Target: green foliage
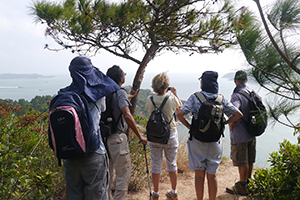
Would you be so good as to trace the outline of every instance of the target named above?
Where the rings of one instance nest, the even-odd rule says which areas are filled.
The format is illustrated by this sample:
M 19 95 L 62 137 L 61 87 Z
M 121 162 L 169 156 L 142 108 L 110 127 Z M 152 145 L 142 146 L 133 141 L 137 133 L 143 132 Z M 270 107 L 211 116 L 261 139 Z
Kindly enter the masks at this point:
M 63 172 L 61 168 L 58 168 L 57 163 L 48 145 L 46 118 L 47 118 L 46 114 L 40 115 L 36 114 L 24 115 L 19 117 L 13 114 L 22 108 L 19 107 L 6 105 L 2 100 L 0 103 L 0 155 L 0 199 L 49 199 L 55 196 L 64 189 Z
M 53 96 L 49 95 L 44 95 L 46 96 L 36 96 L 29 101 L 28 101 L 24 99 L 15 100 L 15 101 L 10 99 L 0 100 L 1 101 L 2 101 L 9 106 L 17 106 L 23 108 L 14 113 L 18 116 L 19 116 L 23 115 L 30 112 L 30 113 L 41 112 L 45 112 L 47 113 L 49 108 L 49 104 Z
M 300 5 L 299 0 L 277 0 L 270 6 L 267 14 L 269 22 L 267 22 L 259 1 L 254 1 L 256 2 L 263 24 L 253 16 L 251 17 L 244 15 L 244 29 L 238 29 L 237 34 L 237 38 L 241 48 L 249 64 L 252 68 L 249 69 L 249 75 L 253 77 L 261 87 L 270 92 L 270 98 L 264 101 L 268 105 L 269 119 L 280 123 L 295 129 L 300 129 L 294 125 L 298 123 L 292 114 L 298 112 L 300 107 L 299 97 L 300 95 L 299 83 L 300 75 L 299 43 L 293 42 L 297 40 L 299 34 L 297 32 L 300 26 Z M 236 25 L 240 24 L 237 20 Z
M 150 114 L 148 110 L 145 106 L 147 101 L 147 97 L 152 94 L 151 90 L 147 89 L 140 89 L 139 92 L 138 97 L 137 104 L 135 112 L 136 115 L 139 116 L 147 118 L 151 115 Z M 130 86 L 126 86 L 125 88 L 127 92 L 128 93 L 129 93 L 131 88 Z
M 65 0 L 59 3 L 54 3 L 43 0 L 34 2 L 31 8 L 31 14 L 35 17 L 36 22 L 47 23 L 46 34 L 53 38 L 56 43 L 66 49 L 71 49 L 71 51 L 80 53 L 85 50 L 88 53 L 102 49 L 106 50 L 118 56 L 131 60 L 137 64 L 141 64 L 142 58 L 134 58 L 132 53 L 142 47 L 146 52 L 151 50 L 150 54 L 147 53 L 143 56 L 151 58 L 155 56 L 155 54 L 163 50 L 170 50 L 174 52 L 185 51 L 201 53 L 216 52 L 222 52 L 224 48 L 236 44 L 236 38 L 232 34 L 237 28 L 233 24 L 238 17 L 242 29 L 243 19 L 240 15 L 240 10 L 235 10 L 234 6 L 229 0 L 223 1 L 217 4 L 213 1 L 208 1 L 200 4 L 203 0 L 188 1 L 184 0 L 171 1 L 167 0 L 152 1 L 134 0 L 128 0 L 115 3 L 103 0 Z
M 299 199 L 300 195 L 300 148 L 299 144 L 291 144 L 289 141 L 285 140 L 280 145 L 279 151 L 271 153 L 268 162 L 272 163 L 271 164 L 271 168 L 260 169 L 255 172 L 254 177 L 249 186 L 252 194 L 258 194 L 262 197 L 266 199 L 287 199 L 285 200 L 294 199 Z
M 148 173 L 150 173 L 151 165 L 150 160 L 151 162 L 150 153 L 150 152 L 148 148 L 144 149 L 143 145 L 141 144 L 135 134 L 132 131 L 130 139 L 131 166 L 132 168 L 131 171 L 131 180 L 129 186 L 129 190 L 132 191 L 136 191 L 141 189 L 145 187 L 148 183 L 147 170 L 145 157 L 145 153 L 146 153 L 148 168 L 149 169 Z M 137 124 L 142 135 L 146 135 L 145 132 L 145 128 L 147 121 L 148 120 L 140 116 L 134 116 L 134 118 Z
M 48 131 L 47 116 L 48 110 L 47 103 L 53 97 L 49 96 L 37 96 L 29 102 L 23 99 L 18 101 L 6 100 L 0 100 L 0 170 L 0 199 L 55 199 L 64 199 L 65 189 L 65 184 L 63 168 L 58 166 L 56 158 L 48 143 L 47 129 Z M 129 190 L 138 190 L 144 187 L 148 180 L 145 165 L 145 153 L 142 146 L 139 142 L 135 135 L 131 133 L 131 141 L 130 146 L 131 152 L 132 166 L 131 181 L 129 185 Z M 144 128 L 148 120 L 138 115 L 134 117 L 139 127 L 141 132 L 144 132 Z M 146 98 L 151 92 L 150 90 L 140 90 L 141 105 L 144 109 Z M 146 148 L 148 163 L 150 165 L 150 157 L 149 150 Z M 29 108 L 23 109 L 18 105 L 24 105 Z M 43 110 L 43 112 L 38 112 L 38 110 Z M 24 114 L 20 115 L 21 110 Z

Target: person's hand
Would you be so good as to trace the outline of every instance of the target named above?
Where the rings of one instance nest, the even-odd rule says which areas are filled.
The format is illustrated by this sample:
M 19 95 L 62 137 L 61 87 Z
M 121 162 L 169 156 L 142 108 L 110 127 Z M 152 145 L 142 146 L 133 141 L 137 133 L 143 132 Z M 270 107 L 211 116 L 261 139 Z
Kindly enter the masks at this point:
M 141 141 L 143 145 L 147 145 L 148 143 L 147 138 L 145 136 L 141 136 L 140 141 Z
M 177 91 L 175 87 L 171 87 L 171 90 L 170 90 L 176 97 Z
M 134 91 L 131 87 L 130 95 L 134 96 L 132 97 L 136 96 L 137 93 L 139 89 L 135 90 Z
M 230 129 L 231 132 L 233 128 L 233 127 L 241 122 L 237 121 L 233 122 L 235 123 L 230 123 L 228 124 Z

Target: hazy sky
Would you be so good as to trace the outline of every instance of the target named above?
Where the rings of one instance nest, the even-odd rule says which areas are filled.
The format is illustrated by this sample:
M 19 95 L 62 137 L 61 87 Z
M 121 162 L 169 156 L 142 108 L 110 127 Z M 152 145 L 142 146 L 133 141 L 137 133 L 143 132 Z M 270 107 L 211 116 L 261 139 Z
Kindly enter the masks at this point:
M 0 73 L 37 73 L 45 75 L 51 75 L 68 74 L 68 66 L 71 60 L 77 55 L 67 51 L 55 52 L 43 49 L 45 44 L 55 45 L 55 43 L 50 37 L 46 38 L 44 32 L 46 27 L 41 24 L 35 24 L 33 16 L 29 15 L 30 11 L 29 6 L 33 4 L 31 0 L 2 0 L 0 3 L 1 10 L 0 15 L 0 61 Z M 165 71 L 183 73 L 196 73 L 200 74 L 206 70 L 215 70 L 224 73 L 247 67 L 245 63 L 244 58 L 241 52 L 237 50 L 225 50 L 225 52 L 217 55 L 201 55 L 199 54 L 191 56 L 184 54 L 176 55 L 172 53 L 165 54 L 157 57 L 148 64 L 146 72 L 153 72 L 157 73 Z M 137 69 L 138 65 L 133 62 L 103 52 L 91 58 L 94 65 L 104 72 L 114 64 L 120 65 L 127 73 L 134 73 Z M 251 1 L 252 6 L 255 4 Z M 249 0 L 244 1 L 249 2 Z

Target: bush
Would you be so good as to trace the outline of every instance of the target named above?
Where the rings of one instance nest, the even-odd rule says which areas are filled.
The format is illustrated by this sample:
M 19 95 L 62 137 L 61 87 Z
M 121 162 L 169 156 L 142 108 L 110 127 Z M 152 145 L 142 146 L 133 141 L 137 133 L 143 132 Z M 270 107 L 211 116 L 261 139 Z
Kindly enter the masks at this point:
M 29 113 L 18 118 L 14 113 L 23 109 L 15 106 L 7 106 L 4 102 L 0 102 L 0 170 L 0 199 L 53 199 L 53 196 L 57 196 L 64 189 L 63 184 L 63 170 L 57 167 L 57 163 L 48 145 L 46 120 L 48 116 L 37 113 Z
M 268 162 L 271 162 L 271 168 L 261 169 L 257 170 L 254 175 L 254 180 L 251 180 L 251 183 L 249 184 L 250 190 L 253 194 L 260 194 L 260 196 L 269 199 L 299 199 L 300 195 L 300 148 L 299 144 L 291 144 L 289 141 L 285 140 L 280 145 L 279 151 L 271 153 Z
M 148 172 L 149 174 L 149 179 L 151 176 L 150 172 L 151 166 L 150 152 L 148 148 L 144 149 L 143 145 L 141 144 L 136 136 L 133 132 L 131 132 L 130 137 L 130 144 L 131 166 L 131 177 L 129 185 L 129 191 L 137 191 L 143 188 L 148 185 Z M 142 135 L 146 136 L 145 132 L 145 128 L 147 121 L 148 120 L 140 116 L 134 116 L 134 117 L 137 124 Z M 145 157 L 145 151 L 146 153 L 147 162 L 149 171 L 147 171 L 146 161 Z

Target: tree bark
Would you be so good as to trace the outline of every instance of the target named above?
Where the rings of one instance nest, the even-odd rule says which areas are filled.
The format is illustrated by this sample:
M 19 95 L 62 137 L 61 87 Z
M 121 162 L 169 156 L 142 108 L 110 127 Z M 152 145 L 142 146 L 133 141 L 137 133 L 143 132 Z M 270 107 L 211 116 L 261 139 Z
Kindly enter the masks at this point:
M 152 45 L 147 51 L 143 58 L 143 59 L 136 73 L 135 77 L 133 81 L 133 86 L 131 87 L 135 90 L 140 89 L 141 83 L 143 79 L 145 71 L 145 69 L 150 60 L 154 57 L 153 56 L 157 50 L 158 48 L 158 46 L 154 45 Z M 135 112 L 136 105 L 139 91 L 135 97 L 131 99 L 131 103 L 132 105 L 130 109 L 132 116 Z

